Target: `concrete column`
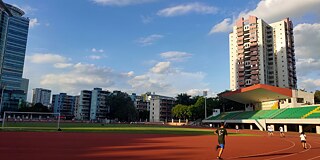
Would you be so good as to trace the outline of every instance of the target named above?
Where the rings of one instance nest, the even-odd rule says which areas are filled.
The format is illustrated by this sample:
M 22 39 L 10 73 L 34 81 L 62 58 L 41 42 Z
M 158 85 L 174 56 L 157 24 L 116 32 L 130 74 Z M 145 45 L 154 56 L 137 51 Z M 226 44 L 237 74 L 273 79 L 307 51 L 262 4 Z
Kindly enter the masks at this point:
M 273 131 L 275 131 L 275 126 L 274 125 L 270 125 Z
M 181 119 L 179 119 L 179 125 L 181 123 Z
M 319 134 L 320 134 L 320 125 L 316 126 L 316 133 Z
M 172 119 L 172 123 L 174 123 L 174 119 Z
M 253 126 L 254 125 L 250 124 L 250 130 L 253 130 Z
M 284 125 L 284 132 L 287 132 L 287 125 Z
M 299 125 L 299 132 L 300 134 L 303 130 L 303 126 L 301 125 Z

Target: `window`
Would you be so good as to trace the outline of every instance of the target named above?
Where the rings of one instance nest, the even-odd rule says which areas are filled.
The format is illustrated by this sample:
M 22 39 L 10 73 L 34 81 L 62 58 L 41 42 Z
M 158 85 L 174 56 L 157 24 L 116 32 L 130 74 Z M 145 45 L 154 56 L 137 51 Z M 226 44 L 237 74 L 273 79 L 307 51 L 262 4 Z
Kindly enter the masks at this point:
M 297 98 L 297 103 L 303 103 L 304 102 L 304 98 Z
M 288 103 L 291 103 L 291 99 L 288 99 Z

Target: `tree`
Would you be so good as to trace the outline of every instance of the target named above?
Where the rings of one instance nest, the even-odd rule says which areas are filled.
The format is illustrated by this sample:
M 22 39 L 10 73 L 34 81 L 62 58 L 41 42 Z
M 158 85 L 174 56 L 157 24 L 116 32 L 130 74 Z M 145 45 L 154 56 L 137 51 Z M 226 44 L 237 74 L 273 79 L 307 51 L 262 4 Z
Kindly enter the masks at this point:
M 106 116 L 110 119 L 117 119 L 120 121 L 124 121 L 128 122 L 135 121 L 138 119 L 138 113 L 131 99 L 127 93 L 119 92 L 116 93 L 111 95 L 107 97 L 107 104 L 108 104 L 110 108 L 110 112 Z
M 19 111 L 22 112 L 50 112 L 50 109 L 49 111 L 48 107 L 45 106 L 41 103 L 37 103 L 35 104 L 31 107 L 23 106 L 19 108 Z
M 191 118 L 192 114 L 191 110 L 191 106 L 183 105 L 181 104 L 176 105 L 173 109 L 172 107 L 172 115 L 177 118 L 182 119 L 187 119 Z
M 182 94 L 178 94 L 176 98 L 176 104 L 189 105 L 191 105 L 191 98 L 190 100 L 191 96 L 186 94 L 187 93 L 180 93 Z
M 314 100 L 316 104 L 320 104 L 320 90 L 316 90 L 314 96 Z
M 142 110 L 138 112 L 139 118 L 139 120 L 144 121 L 146 120 L 149 121 L 150 111 L 144 110 Z

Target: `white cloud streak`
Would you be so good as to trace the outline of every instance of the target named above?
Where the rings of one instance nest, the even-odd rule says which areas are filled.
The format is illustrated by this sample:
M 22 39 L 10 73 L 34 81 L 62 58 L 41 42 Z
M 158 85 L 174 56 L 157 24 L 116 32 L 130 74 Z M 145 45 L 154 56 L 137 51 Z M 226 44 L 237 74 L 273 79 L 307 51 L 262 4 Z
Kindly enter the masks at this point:
M 230 23 L 231 19 L 229 18 L 224 19 L 222 22 L 221 22 L 214 26 L 212 28 L 209 33 L 209 35 L 214 33 L 221 32 L 226 32 L 230 30 L 231 27 L 232 29 L 232 24 Z
M 154 73 L 161 74 L 167 72 L 170 67 L 171 62 L 170 64 L 170 62 L 161 62 L 157 63 L 154 67 L 149 70 Z
M 156 0 L 92 0 L 94 3 L 105 6 L 125 6 L 138 4 L 147 3 L 153 2 Z
M 170 51 L 166 52 L 160 53 L 160 56 L 165 59 L 169 61 L 182 61 L 188 58 L 192 57 L 192 54 L 184 52 L 174 51 Z
M 96 53 L 103 53 L 105 51 L 103 49 L 99 49 L 93 48 L 92 47 L 91 52 Z
M 29 25 L 30 28 L 35 28 L 33 27 L 37 26 L 41 24 L 39 23 L 37 18 L 32 18 L 31 20 L 30 18 Z
M 153 34 L 151 35 L 150 35 L 146 37 L 142 37 L 137 40 L 138 43 L 142 46 L 148 46 L 153 44 L 157 41 L 163 38 L 165 36 L 157 34 Z
M 39 64 L 44 63 L 42 64 L 50 63 L 48 64 L 57 63 L 63 63 L 67 61 L 68 59 L 62 56 L 57 54 L 47 53 L 36 53 L 30 56 L 26 56 L 26 60 L 31 62 L 32 63 L 37 63 Z
M 157 12 L 157 16 L 170 17 L 184 15 L 191 13 L 208 14 L 212 14 L 216 13 L 218 9 L 216 7 L 210 6 L 200 3 L 191 3 L 187 4 L 184 4 L 171 7 L 163 9 Z

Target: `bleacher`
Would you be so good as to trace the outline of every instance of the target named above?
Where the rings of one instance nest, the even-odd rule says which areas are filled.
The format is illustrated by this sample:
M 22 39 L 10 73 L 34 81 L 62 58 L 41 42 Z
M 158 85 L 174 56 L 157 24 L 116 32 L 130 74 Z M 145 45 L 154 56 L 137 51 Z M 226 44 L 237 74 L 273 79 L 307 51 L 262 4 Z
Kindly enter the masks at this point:
M 317 106 L 314 106 L 310 107 L 305 107 L 289 108 L 285 110 L 285 111 L 274 117 L 274 119 L 298 119 L 302 117 L 306 114 L 310 112 L 316 108 L 317 108 Z
M 306 106 L 304 107 L 290 108 L 271 110 L 265 110 L 253 111 L 233 112 L 225 112 L 219 115 L 212 117 L 210 117 L 206 120 L 231 120 L 252 119 L 290 119 L 311 118 L 320 118 L 320 106 Z

